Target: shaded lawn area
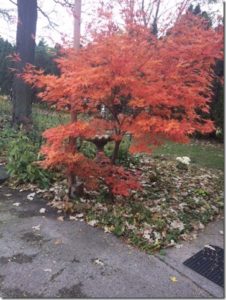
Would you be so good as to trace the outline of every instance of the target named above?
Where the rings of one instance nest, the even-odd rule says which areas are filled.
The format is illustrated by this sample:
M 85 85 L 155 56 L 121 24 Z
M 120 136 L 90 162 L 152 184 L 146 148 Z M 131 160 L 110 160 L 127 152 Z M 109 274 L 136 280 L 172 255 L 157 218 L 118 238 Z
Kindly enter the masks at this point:
M 168 143 L 160 147 L 153 152 L 153 157 L 157 157 L 160 155 L 170 158 L 175 158 L 179 156 L 186 156 L 190 157 L 192 165 L 193 163 L 202 167 L 217 169 L 224 170 L 224 145 L 219 143 L 212 143 L 210 142 L 206 143 L 201 141 L 195 140 L 197 141 L 190 140 L 192 141 L 188 144 Z

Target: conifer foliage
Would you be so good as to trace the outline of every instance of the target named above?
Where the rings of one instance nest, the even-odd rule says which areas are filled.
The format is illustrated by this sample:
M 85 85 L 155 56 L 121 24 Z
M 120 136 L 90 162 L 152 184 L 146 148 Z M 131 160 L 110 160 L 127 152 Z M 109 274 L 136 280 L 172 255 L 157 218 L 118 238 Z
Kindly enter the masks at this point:
M 160 37 L 152 34 L 149 29 L 132 20 L 128 21 L 122 30 L 111 20 L 106 24 L 106 29 L 98 30 L 93 36 L 92 42 L 85 45 L 76 53 L 71 49 L 66 49 L 64 54 L 57 62 L 61 72 L 61 76 L 45 75 L 43 71 L 37 70 L 32 66 L 28 66 L 24 78 L 29 83 L 42 91 L 38 96 L 45 102 L 56 105 L 59 110 L 67 110 L 77 113 L 80 117 L 76 121 L 45 131 L 43 135 L 47 142 L 40 151 L 46 156 L 42 166 L 50 168 L 58 167 L 64 168 L 66 175 L 73 174 L 82 180 L 86 188 L 96 189 L 100 183 L 107 185 L 111 194 L 126 196 L 133 190 L 139 189 L 140 185 L 135 171 L 127 170 L 117 162 L 120 143 L 125 135 L 129 135 L 133 138 L 130 149 L 131 153 L 150 152 L 157 146 L 168 140 L 179 142 L 187 142 L 190 135 L 196 131 L 206 133 L 213 131 L 214 125 L 212 121 L 203 117 L 202 112 L 208 113 L 211 96 L 211 86 L 213 74 L 212 67 L 217 59 L 221 58 L 223 54 L 223 30 L 221 25 L 214 29 L 207 26 L 204 20 L 197 16 L 188 13 L 179 17 L 173 27 Z M 102 137 L 106 135 L 115 143 L 113 154 L 111 159 L 105 156 L 103 150 L 99 151 L 94 159 L 87 158 L 79 151 L 78 140 L 92 140 L 95 136 Z M 77 144 L 72 146 L 68 141 L 72 138 L 76 138 Z M 101 116 L 100 109 L 103 105 L 106 112 L 105 116 Z

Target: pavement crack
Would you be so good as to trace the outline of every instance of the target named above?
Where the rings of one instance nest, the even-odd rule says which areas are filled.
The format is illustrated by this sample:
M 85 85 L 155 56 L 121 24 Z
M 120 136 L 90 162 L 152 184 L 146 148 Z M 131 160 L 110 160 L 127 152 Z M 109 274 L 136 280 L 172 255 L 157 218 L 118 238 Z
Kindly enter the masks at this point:
M 64 270 L 64 268 L 61 269 L 57 272 L 51 276 L 50 281 L 54 281 L 61 273 L 62 275 L 62 273 Z

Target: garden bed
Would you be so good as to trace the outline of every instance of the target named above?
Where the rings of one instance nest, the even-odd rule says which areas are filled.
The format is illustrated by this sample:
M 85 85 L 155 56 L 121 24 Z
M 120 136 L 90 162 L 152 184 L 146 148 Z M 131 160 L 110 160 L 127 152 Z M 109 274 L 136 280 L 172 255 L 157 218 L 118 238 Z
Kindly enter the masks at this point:
M 150 252 L 173 246 L 181 247 L 177 244 L 184 240 L 191 240 L 197 237 L 198 231 L 203 229 L 207 223 L 215 219 L 223 216 L 223 172 L 220 170 L 201 168 L 191 163 L 187 170 L 178 168 L 177 160 L 167 158 L 163 156 L 159 156 L 158 158 L 146 157 L 141 158 L 139 166 L 132 166 L 131 169 L 139 169 L 142 173 L 142 181 L 143 189 L 139 192 L 135 192 L 128 198 L 116 197 L 114 203 L 109 198 L 104 188 L 101 192 L 86 192 L 83 197 L 77 199 L 72 202 L 68 202 L 63 199 L 66 192 L 66 188 L 65 181 L 56 183 L 49 191 L 34 189 L 49 201 L 49 205 L 56 208 L 59 220 L 62 221 L 66 219 L 72 220 L 85 220 L 90 226 L 97 226 L 101 228 L 106 232 L 110 232 L 143 250 Z

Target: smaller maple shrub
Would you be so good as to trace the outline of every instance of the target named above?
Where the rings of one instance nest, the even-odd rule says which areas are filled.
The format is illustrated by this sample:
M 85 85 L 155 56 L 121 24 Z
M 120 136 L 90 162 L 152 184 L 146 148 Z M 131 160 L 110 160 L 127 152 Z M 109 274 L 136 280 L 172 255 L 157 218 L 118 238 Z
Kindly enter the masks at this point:
M 102 31 L 94 35 L 93 41 L 82 48 L 77 52 L 71 49 L 67 49 L 62 57 L 57 60 L 61 72 L 61 76 L 47 75 L 31 66 L 27 67 L 26 73 L 23 77 L 28 83 L 42 90 L 39 96 L 42 100 L 55 105 L 58 110 L 69 109 L 72 115 L 81 114 L 88 117 L 84 120 L 72 118 L 71 123 L 46 130 L 43 135 L 47 143 L 42 147 L 41 151 L 45 156 L 42 166 L 47 168 L 52 167 L 63 169 L 68 176 L 77 176 L 83 181 L 86 188 L 96 189 L 100 183 L 107 185 L 111 194 L 127 196 L 134 189 L 140 188 L 138 174 L 117 164 L 120 146 L 124 137 L 129 135 L 133 140 L 129 149 L 131 153 L 151 152 L 155 147 L 168 140 L 180 142 L 188 142 L 188 136 L 197 131 L 204 133 L 211 132 L 214 128 L 213 122 L 202 116 L 201 112 L 208 113 L 211 96 L 212 68 L 216 60 L 222 56 L 222 27 L 207 29 L 204 20 L 191 14 L 181 16 L 167 34 L 159 38 L 151 34 L 150 30 L 136 23 L 128 24 L 123 31 L 114 26 L 108 27 L 107 31 Z M 84 141 L 92 141 L 93 137 L 101 137 L 105 136 L 114 142 L 112 154 L 110 158 L 105 155 L 103 149 L 99 149 L 96 154 L 90 157 L 78 149 L 76 143 L 70 142 L 80 139 Z M 99 109 L 104 106 L 107 114 L 103 118 Z

